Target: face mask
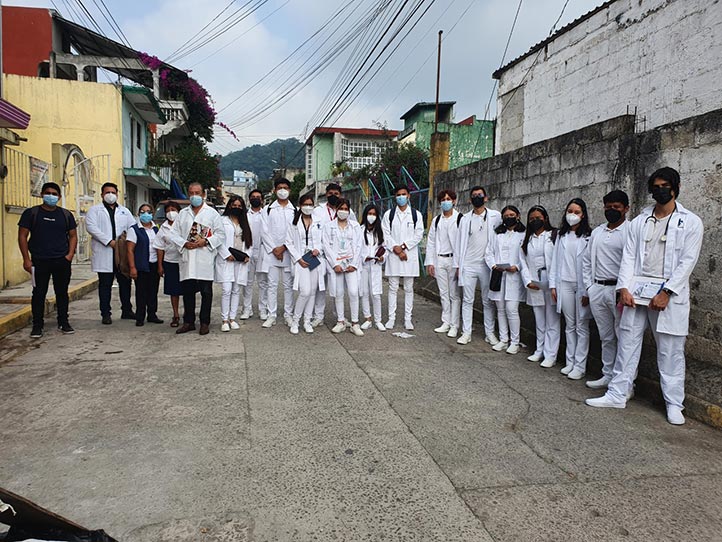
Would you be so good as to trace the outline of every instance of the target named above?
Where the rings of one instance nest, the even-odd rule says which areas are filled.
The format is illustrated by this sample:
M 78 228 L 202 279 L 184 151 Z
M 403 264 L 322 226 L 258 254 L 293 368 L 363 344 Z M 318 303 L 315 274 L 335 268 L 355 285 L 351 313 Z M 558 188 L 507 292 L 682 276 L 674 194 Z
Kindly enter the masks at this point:
M 540 219 L 532 219 L 528 224 L 529 230 L 532 232 L 536 232 L 544 226 L 544 221 Z
M 172 222 L 176 220 L 178 216 L 178 212 L 176 211 L 170 211 L 166 213 L 166 219 Z
M 480 208 L 480 207 L 484 206 L 485 200 L 484 202 L 485 198 L 484 196 L 475 196 L 471 198 L 472 205 L 476 208 Z
M 346 210 L 339 210 L 337 213 L 337 218 L 343 221 L 348 219 L 350 214 L 350 212 Z
M 278 199 L 282 200 L 286 200 L 288 199 L 290 194 L 289 190 L 285 189 L 280 189 L 276 192 Z
M 242 216 L 243 212 L 243 208 L 236 208 L 234 207 L 229 209 L 229 215 L 238 219 Z
M 503 223 L 507 228 L 511 228 L 515 226 L 518 222 L 518 218 L 511 216 L 503 219 Z
M 152 221 L 153 217 L 152 213 L 146 212 L 142 212 L 139 216 L 141 223 L 146 224 L 150 223 Z
M 250 201 L 251 206 L 255 209 L 261 207 L 262 203 L 262 200 L 259 198 L 251 198 Z
M 614 224 L 620 221 L 622 217 L 622 213 L 615 209 L 606 209 L 605 212 L 605 217 L 609 224 Z
M 582 219 L 580 216 L 573 213 L 567 213 L 565 218 L 568 224 L 573 227 L 574 226 L 580 223 Z
M 330 206 L 334 207 L 338 205 L 339 201 L 339 196 L 332 194 L 327 197 L 327 201 Z
M 44 194 L 43 197 L 43 202 L 47 205 L 51 207 L 55 207 L 57 204 L 59 200 L 59 196 L 52 194 Z
M 440 203 L 440 207 L 442 211 L 446 212 L 450 211 L 453 207 L 453 202 L 451 201 L 445 200 Z
M 114 193 L 108 192 L 110 193 L 106 193 L 103 197 L 104 202 L 109 205 L 114 205 L 117 201 L 117 195 Z
M 189 201 L 190 199 L 190 204 L 194 207 L 198 207 L 202 205 L 203 204 L 203 200 L 202 196 L 196 195 L 192 195 L 194 196 L 190 196 Z
M 374 215 L 367 215 L 366 222 L 371 225 L 373 225 L 376 221 L 377 217 Z
M 306 205 L 301 207 L 301 211 L 304 215 L 309 216 L 312 214 L 314 207 L 310 205 Z
M 673 197 L 671 193 L 671 188 L 667 187 L 654 187 L 652 190 L 652 196 L 655 201 L 662 205 L 664 205 L 671 201 Z
M 398 206 L 402 207 L 407 205 L 408 203 L 408 196 L 396 196 L 396 202 Z

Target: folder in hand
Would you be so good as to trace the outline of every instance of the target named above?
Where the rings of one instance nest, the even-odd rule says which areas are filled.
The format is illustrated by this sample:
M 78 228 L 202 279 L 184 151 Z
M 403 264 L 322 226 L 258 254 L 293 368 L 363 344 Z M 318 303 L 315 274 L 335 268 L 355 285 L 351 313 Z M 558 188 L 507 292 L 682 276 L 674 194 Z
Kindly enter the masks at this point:
M 229 247 L 229 251 L 235 260 L 242 263 L 247 261 L 249 258 L 248 254 L 232 247 Z
M 321 262 L 318 257 L 314 256 L 312 252 L 308 252 L 303 255 L 302 260 L 308 264 L 308 270 L 312 270 L 319 266 Z

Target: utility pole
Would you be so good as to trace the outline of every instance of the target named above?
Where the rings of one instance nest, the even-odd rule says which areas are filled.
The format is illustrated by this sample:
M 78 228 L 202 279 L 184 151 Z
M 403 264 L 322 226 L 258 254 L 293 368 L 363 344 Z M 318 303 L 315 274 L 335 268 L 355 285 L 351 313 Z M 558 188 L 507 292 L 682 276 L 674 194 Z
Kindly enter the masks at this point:
M 442 40 L 443 30 L 439 30 L 438 35 L 438 43 L 437 66 L 436 91 L 435 108 L 435 116 L 434 133 L 437 133 L 438 129 L 439 115 L 440 80 L 441 58 Z
M 427 224 L 431 224 L 434 214 L 433 203 L 435 199 L 435 177 L 438 173 L 449 170 L 449 162 L 450 136 L 448 132 L 438 132 L 439 116 L 440 88 L 441 54 L 443 29 L 438 32 L 438 47 L 437 68 L 435 114 L 434 131 L 431 137 L 430 149 L 429 172 L 429 184 L 427 218 Z

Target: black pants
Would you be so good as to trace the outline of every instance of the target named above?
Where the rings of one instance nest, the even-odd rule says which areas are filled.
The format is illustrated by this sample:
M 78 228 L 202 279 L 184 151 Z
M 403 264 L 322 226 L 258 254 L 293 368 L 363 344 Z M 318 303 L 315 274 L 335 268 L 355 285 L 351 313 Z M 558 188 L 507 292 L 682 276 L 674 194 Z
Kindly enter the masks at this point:
M 138 271 L 138 276 L 135 280 L 136 321 L 143 322 L 147 314 L 148 319 L 157 317 L 159 281 L 160 279 L 157 268 L 156 263 L 151 263 L 149 272 Z
M 50 279 L 52 279 L 56 297 L 57 317 L 58 325 L 68 323 L 68 312 L 69 304 L 68 289 L 71 276 L 71 263 L 65 257 L 54 259 L 33 261 L 35 284 L 33 288 L 31 305 L 32 309 L 33 326 L 44 327 L 44 321 L 45 305 Z
M 180 282 L 183 292 L 184 313 L 183 318 L 184 323 L 194 324 L 195 320 L 196 293 L 200 291 L 201 297 L 200 320 L 200 324 L 210 324 L 213 292 L 213 281 L 208 281 L 192 279 Z
M 99 282 L 98 291 L 101 316 L 111 316 L 111 290 L 114 278 L 118 283 L 121 306 L 122 313 L 126 314 L 132 312 L 131 293 L 131 279 L 125 276 L 116 269 L 116 272 L 98 273 Z

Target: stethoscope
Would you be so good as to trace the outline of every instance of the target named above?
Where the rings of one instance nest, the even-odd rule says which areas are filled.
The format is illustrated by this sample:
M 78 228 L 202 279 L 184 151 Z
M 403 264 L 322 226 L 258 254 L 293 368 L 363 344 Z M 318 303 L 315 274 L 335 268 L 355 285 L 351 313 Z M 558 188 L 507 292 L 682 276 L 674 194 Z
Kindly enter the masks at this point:
M 665 218 L 658 219 L 654 216 L 654 212 L 648 217 L 645 221 L 645 225 L 647 228 L 647 235 L 645 235 L 645 241 L 647 242 L 651 241 L 652 237 L 652 231 L 648 225 L 649 221 L 652 220 L 653 226 Z M 667 217 L 667 221 L 664 232 L 660 240 L 666 244 L 667 236 L 672 216 L 677 210 L 677 206 L 676 203 L 673 212 Z

